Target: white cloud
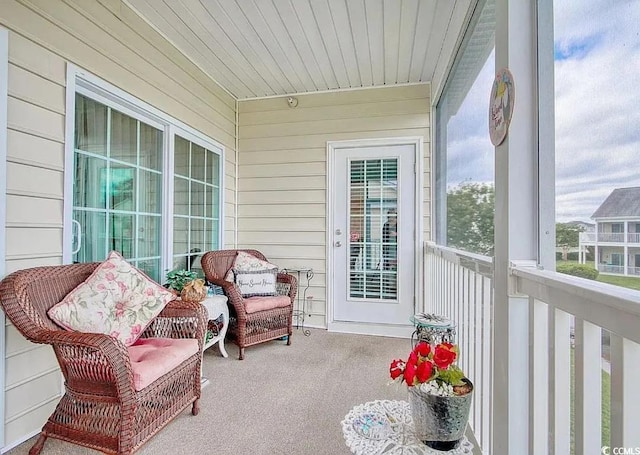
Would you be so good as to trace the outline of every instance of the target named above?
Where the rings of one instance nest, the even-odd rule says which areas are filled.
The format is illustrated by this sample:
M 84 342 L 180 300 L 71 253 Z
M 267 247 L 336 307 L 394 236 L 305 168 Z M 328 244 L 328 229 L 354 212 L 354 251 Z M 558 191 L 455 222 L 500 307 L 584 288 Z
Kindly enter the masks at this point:
M 556 167 L 557 217 L 560 222 L 575 219 L 587 220 L 611 191 L 618 187 L 640 186 L 640 107 L 640 40 L 638 24 L 640 20 L 640 1 L 621 1 L 591 0 L 587 2 L 568 0 L 555 0 L 555 33 L 556 49 L 569 58 L 557 60 L 555 68 L 556 110 Z

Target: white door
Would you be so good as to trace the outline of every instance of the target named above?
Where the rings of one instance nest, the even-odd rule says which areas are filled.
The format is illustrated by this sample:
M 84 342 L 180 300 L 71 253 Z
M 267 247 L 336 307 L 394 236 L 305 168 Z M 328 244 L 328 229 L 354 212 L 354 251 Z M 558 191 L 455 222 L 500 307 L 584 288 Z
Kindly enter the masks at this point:
M 334 213 L 332 231 L 333 320 L 348 322 L 407 325 L 414 311 L 415 257 L 415 228 L 416 224 L 415 197 L 415 144 L 337 148 L 333 150 L 333 174 L 332 205 Z

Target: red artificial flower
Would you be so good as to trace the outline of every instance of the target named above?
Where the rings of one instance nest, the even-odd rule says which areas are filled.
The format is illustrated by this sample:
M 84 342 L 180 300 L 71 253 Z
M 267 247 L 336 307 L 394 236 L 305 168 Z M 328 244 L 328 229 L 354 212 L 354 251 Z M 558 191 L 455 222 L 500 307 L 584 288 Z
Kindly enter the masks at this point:
M 416 376 L 419 382 L 422 383 L 426 382 L 433 374 L 433 364 L 429 361 L 424 361 L 417 366 L 416 372 Z
M 390 375 L 393 380 L 397 379 L 399 377 L 403 374 L 405 369 L 405 362 L 399 359 L 395 359 L 397 360 L 393 360 L 390 366 Z
M 430 351 L 430 346 L 427 342 L 422 341 L 415 346 L 414 351 L 415 352 L 419 355 L 423 357 L 427 357 L 429 355 Z
M 457 354 L 454 349 L 453 345 L 449 343 L 441 343 L 435 347 L 433 358 L 433 361 L 439 369 L 446 369 L 457 359 Z
M 418 360 L 418 355 L 415 351 L 415 350 L 410 353 L 410 354 L 407 361 L 407 364 L 411 364 L 415 366 L 417 366 Z
M 416 375 L 416 372 L 417 368 L 415 363 L 407 363 L 405 366 L 404 375 L 404 379 L 408 386 L 413 386 Z

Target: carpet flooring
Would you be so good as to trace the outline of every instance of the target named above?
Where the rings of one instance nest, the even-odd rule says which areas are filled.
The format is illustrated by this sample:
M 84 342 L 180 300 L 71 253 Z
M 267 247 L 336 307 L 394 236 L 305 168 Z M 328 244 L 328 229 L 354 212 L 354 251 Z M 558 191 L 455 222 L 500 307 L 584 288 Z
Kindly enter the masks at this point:
M 406 387 L 390 382 L 388 372 L 390 362 L 395 358 L 405 358 L 410 350 L 410 340 L 335 333 L 313 328 L 310 336 L 305 337 L 300 330 L 294 329 L 291 347 L 282 341 L 273 341 L 245 349 L 245 361 L 237 360 L 238 348 L 230 342 L 227 346 L 229 358 L 221 357 L 216 344 L 204 353 L 203 373 L 211 382 L 203 389 L 199 415 L 194 417 L 187 409 L 138 451 L 138 455 L 175 454 L 258 455 L 345 455 L 350 453 L 344 442 L 340 422 L 354 405 L 378 399 L 392 399 L 407 400 Z M 97 454 L 92 450 L 49 438 L 42 451 L 43 455 Z M 36 439 L 35 437 L 6 453 L 10 455 L 25 455 Z

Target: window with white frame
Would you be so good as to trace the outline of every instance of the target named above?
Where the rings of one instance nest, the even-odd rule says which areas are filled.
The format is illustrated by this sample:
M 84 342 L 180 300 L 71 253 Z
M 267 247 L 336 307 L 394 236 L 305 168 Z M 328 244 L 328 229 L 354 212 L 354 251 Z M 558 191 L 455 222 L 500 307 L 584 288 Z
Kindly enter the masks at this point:
M 221 147 L 167 116 L 145 111 L 145 103 L 129 97 L 119 104 L 120 97 L 105 95 L 104 88 L 93 93 L 90 84 L 79 84 L 74 99 L 72 204 L 71 213 L 74 230 L 72 261 L 77 262 L 102 261 L 112 249 L 118 251 L 128 260 L 157 281 L 162 281 L 168 269 L 199 268 L 199 258 L 204 252 L 219 248 L 221 231 Z
M 494 148 L 490 141 L 488 126 L 488 100 L 495 72 L 495 0 L 479 0 L 443 90 L 436 104 L 436 150 L 434 166 L 435 171 L 436 243 L 489 256 L 493 255 L 494 231 Z

